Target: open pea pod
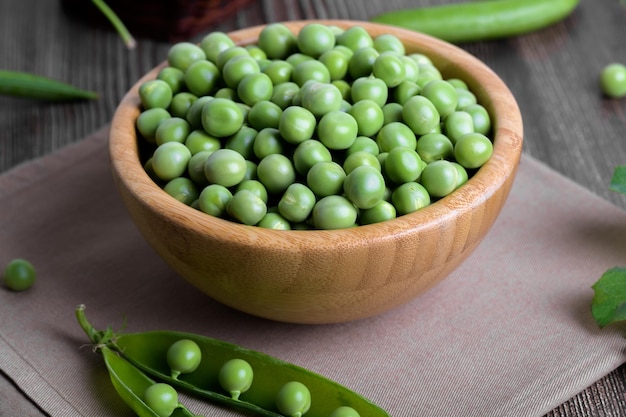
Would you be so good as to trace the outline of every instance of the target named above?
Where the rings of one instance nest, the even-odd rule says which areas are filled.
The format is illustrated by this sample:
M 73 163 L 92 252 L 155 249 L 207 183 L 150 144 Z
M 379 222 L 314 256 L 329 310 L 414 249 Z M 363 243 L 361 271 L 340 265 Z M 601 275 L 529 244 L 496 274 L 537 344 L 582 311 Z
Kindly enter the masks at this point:
M 140 417 L 161 417 L 158 413 L 148 406 L 143 399 L 143 395 L 150 386 L 157 383 L 147 376 L 116 352 L 105 346 L 100 349 L 107 367 L 113 385 L 118 394 L 127 405 Z M 194 417 L 196 416 L 187 409 L 179 404 L 170 415 L 172 417 Z
M 147 331 L 149 332 L 121 334 L 106 338 L 105 342 L 109 348 L 116 351 L 140 372 L 154 379 L 184 390 L 188 393 L 216 403 L 265 417 L 283 417 L 276 405 L 277 393 L 287 382 L 296 381 L 305 385 L 310 392 L 311 404 L 304 417 L 328 417 L 338 407 L 351 407 L 362 416 L 375 417 L 389 417 L 388 413 L 372 402 L 356 392 L 317 373 L 257 351 L 250 350 L 228 342 L 196 334 L 172 331 Z M 252 367 L 254 375 L 252 383 L 249 388 L 235 399 L 220 385 L 219 374 L 222 365 L 228 361 L 236 358 L 245 360 Z M 192 340 L 200 347 L 201 359 L 197 368 L 191 372 L 173 376 L 167 360 L 167 353 L 171 345 L 182 339 Z M 84 316 L 84 309 L 78 308 L 77 315 L 79 322 L 92 341 L 102 339 L 97 331 L 89 324 Z

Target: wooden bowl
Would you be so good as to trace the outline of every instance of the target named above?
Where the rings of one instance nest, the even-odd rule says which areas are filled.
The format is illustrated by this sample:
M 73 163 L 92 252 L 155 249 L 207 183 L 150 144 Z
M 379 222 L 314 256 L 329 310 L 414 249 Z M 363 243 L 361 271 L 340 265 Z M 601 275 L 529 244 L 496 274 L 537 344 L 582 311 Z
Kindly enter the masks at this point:
M 515 176 L 522 150 L 523 130 L 520 112 L 514 97 L 500 78 L 481 61 L 457 47 L 425 35 L 388 26 L 363 22 L 325 20 L 319 22 L 344 28 L 360 24 L 373 36 L 392 32 L 405 43 L 407 51 L 427 54 L 446 78 L 463 78 L 490 113 L 493 125 L 494 151 L 492 158 L 464 185 L 448 196 L 419 211 L 381 223 L 341 230 L 279 231 L 244 225 L 213 217 L 179 202 L 160 189 L 145 172 L 140 161 L 135 121 L 140 112 L 138 93 L 139 84 L 156 76 L 159 66 L 151 71 L 134 86 L 122 100 L 113 118 L 110 135 L 110 154 L 114 178 L 122 198 L 139 230 L 160 256 L 181 276 L 212 298 L 224 304 L 256 316 L 284 322 L 316 324 L 344 322 L 379 314 L 414 299 L 443 279 L 469 256 L 489 231 L 505 203 Z M 262 26 L 229 33 L 238 44 L 254 44 Z M 311 20 L 284 23 L 295 32 Z

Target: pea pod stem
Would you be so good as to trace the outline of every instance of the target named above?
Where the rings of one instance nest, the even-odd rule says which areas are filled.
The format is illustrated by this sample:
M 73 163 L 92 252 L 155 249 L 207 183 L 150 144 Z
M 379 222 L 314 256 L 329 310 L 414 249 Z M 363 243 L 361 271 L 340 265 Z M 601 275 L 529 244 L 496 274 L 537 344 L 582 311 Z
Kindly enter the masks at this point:
M 129 31 L 125 25 L 117 15 L 108 5 L 104 0 L 92 0 L 92 2 L 109 21 L 113 26 L 123 41 L 127 48 L 132 49 L 136 46 L 136 42 L 134 38 Z
M 369 19 L 373 22 L 393 25 L 417 31 L 454 43 L 459 43 L 494 39 L 511 37 L 538 30 L 558 22 L 562 20 L 573 12 L 581 0 L 490 0 L 390 11 Z
M 0 94 L 8 95 L 18 97 L 37 99 L 41 100 L 58 101 L 84 99 L 98 99 L 98 93 L 77 88 L 71 85 L 57 80 L 42 76 L 23 72 L 16 71 L 0 70 Z

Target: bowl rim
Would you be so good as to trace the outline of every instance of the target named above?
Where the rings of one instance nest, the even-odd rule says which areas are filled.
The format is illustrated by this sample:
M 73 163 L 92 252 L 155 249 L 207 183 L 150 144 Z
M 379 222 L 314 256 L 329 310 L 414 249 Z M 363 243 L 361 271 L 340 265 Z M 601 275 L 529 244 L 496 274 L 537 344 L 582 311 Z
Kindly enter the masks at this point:
M 137 156 L 139 152 L 136 135 L 135 120 L 140 112 L 138 89 L 142 82 L 155 78 L 157 72 L 168 63 L 163 61 L 139 79 L 126 93 L 115 110 L 109 135 L 109 152 L 112 168 L 123 185 L 139 201 L 155 210 L 184 229 L 212 236 L 216 240 L 231 240 L 234 235 L 240 245 L 258 246 L 262 241 L 269 249 L 298 251 L 300 246 L 310 248 L 321 246 L 327 250 L 332 241 L 335 249 L 339 246 L 363 246 L 372 241 L 394 239 L 403 234 L 412 234 L 435 227 L 445 219 L 474 210 L 491 197 L 516 171 L 521 157 L 523 140 L 523 125 L 519 107 L 511 91 L 493 70 L 475 56 L 455 45 L 422 33 L 383 24 L 354 20 L 330 20 L 316 19 L 278 22 L 297 32 L 308 23 L 321 23 L 340 27 L 361 26 L 372 33 L 392 32 L 406 44 L 414 44 L 409 49 L 428 50 L 427 55 L 447 78 L 452 78 L 457 72 L 463 72 L 457 59 L 472 68 L 462 78 L 487 108 L 492 120 L 493 155 L 467 182 L 452 193 L 417 211 L 383 222 L 343 229 L 327 230 L 276 230 L 241 224 L 209 215 L 172 198 L 149 177 Z M 259 33 L 266 24 L 227 32 L 237 45 L 245 45 L 255 42 Z M 121 175 L 121 171 L 130 174 L 128 178 Z M 483 97 L 489 97 L 488 103 L 484 103 Z M 454 63 L 448 60 L 454 57 Z

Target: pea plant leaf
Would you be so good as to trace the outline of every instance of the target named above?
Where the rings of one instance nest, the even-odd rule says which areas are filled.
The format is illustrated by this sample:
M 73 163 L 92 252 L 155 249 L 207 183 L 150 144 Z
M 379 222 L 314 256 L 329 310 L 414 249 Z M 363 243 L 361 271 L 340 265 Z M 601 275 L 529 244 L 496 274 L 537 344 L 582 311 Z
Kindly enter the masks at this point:
M 591 308 L 592 314 L 596 322 L 601 328 L 613 323 L 626 320 L 626 268 L 622 267 L 615 267 L 606 271 L 602 276 L 592 287 L 594 291 Z
M 622 166 L 617 166 L 614 171 L 609 188 L 613 191 L 624 194 L 626 194 L 626 165 Z

